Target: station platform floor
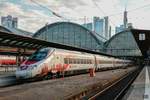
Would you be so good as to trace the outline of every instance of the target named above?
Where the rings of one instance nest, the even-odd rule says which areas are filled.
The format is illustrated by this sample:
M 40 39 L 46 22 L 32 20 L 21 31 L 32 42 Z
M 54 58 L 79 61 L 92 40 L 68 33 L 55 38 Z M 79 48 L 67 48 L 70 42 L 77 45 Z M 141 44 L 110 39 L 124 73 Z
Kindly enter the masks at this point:
M 150 66 L 145 66 L 140 73 L 131 86 L 124 97 L 123 98 L 122 100 L 150 100 Z
M 95 86 L 99 86 L 102 90 L 113 82 L 119 79 L 128 73 L 135 70 L 137 68 L 135 67 L 130 67 L 126 69 L 121 69 L 111 70 L 99 72 L 96 73 L 96 76 L 92 77 L 91 78 L 88 72 L 88 74 L 84 74 L 67 77 L 63 78 L 47 80 L 40 81 L 28 83 L 20 84 L 12 86 L 1 88 L 0 89 L 0 100 L 65 100 L 70 98 L 75 95 L 82 93 L 84 91 L 92 90 Z

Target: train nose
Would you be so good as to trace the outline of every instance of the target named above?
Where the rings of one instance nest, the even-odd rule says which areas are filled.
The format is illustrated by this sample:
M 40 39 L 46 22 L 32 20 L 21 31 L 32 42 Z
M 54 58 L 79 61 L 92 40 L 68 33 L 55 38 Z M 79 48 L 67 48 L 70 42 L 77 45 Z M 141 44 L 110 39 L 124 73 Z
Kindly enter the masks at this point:
M 31 71 L 23 70 L 25 71 L 16 71 L 16 79 L 24 79 L 31 78 L 32 74 Z

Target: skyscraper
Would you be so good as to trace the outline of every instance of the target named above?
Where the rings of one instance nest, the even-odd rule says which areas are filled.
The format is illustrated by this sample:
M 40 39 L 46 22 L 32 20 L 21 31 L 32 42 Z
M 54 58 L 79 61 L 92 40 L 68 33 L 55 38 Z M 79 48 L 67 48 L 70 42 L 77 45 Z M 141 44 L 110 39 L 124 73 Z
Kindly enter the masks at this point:
M 93 24 L 94 28 L 94 32 L 98 33 L 99 35 L 104 36 L 103 31 L 104 33 L 104 19 L 100 19 L 99 17 L 95 17 L 93 18 L 93 22 L 94 26 Z
M 112 38 L 111 37 L 111 26 L 109 26 L 109 34 L 108 39 Z
M 88 29 L 95 32 L 96 34 L 97 32 L 97 36 L 98 35 L 105 38 L 105 39 L 109 39 L 110 35 L 108 34 L 110 33 L 109 28 L 109 21 L 108 16 L 104 17 L 105 18 L 100 18 L 95 16 L 94 18 L 93 16 L 93 22 L 88 23 L 81 25 Z
M 17 17 L 13 17 L 10 15 L 9 15 L 5 17 L 1 17 L 1 22 L 2 26 L 4 26 L 10 28 L 17 28 L 18 26 L 18 18 Z
M 115 33 L 118 33 L 124 30 L 124 25 L 121 25 L 118 27 L 119 26 L 115 27 Z
M 108 20 L 108 16 L 107 16 L 105 17 L 104 18 L 104 23 L 105 21 L 104 28 L 104 35 L 106 39 L 109 39 L 109 25 Z
M 125 9 L 124 14 L 123 22 L 124 24 L 124 29 L 128 28 L 127 27 L 128 22 L 127 15 L 127 11 Z

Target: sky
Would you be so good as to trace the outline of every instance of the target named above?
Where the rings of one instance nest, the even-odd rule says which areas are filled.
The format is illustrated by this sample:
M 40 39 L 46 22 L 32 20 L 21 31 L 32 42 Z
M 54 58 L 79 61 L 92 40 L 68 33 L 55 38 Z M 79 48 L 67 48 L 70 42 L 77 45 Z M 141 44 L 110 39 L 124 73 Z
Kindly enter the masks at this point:
M 112 25 L 113 32 L 115 27 L 120 25 L 123 24 L 123 11 L 126 9 L 128 12 L 128 22 L 132 23 L 134 28 L 142 29 L 146 29 L 150 30 L 150 24 L 149 20 L 150 16 L 150 0 L 0 0 L 0 17 L 3 16 L 11 15 L 14 17 L 18 17 L 19 21 L 19 28 L 30 32 L 35 32 L 47 24 L 48 24 L 60 21 L 68 21 L 77 23 L 82 24 L 85 22 L 89 22 L 92 20 L 93 16 L 97 16 L 101 18 L 105 17 L 103 16 L 108 16 L 110 21 L 109 20 L 111 27 Z M 54 12 L 60 16 L 64 17 L 62 18 L 56 17 L 52 12 Z M 43 6 L 41 6 L 37 5 L 39 4 Z

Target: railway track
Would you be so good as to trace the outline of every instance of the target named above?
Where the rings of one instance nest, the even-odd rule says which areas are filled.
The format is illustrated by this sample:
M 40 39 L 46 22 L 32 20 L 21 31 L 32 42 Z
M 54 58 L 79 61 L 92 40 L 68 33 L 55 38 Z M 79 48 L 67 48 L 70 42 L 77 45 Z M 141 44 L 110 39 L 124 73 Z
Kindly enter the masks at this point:
M 87 100 L 94 100 L 92 99 L 97 100 L 120 100 L 124 94 L 125 92 L 135 79 L 139 72 L 140 71 L 134 71 L 136 72 L 131 72 L 126 75 L 117 81 L 106 88 L 104 90 L 100 91 L 96 91 L 94 95 L 90 95 L 82 98 L 82 99 Z
M 80 94 L 75 95 L 68 98 L 66 99 L 69 100 L 77 100 L 75 99 L 79 100 L 77 99 L 86 100 L 120 100 L 125 93 L 126 91 L 130 86 L 140 72 L 141 70 L 141 68 L 137 69 L 128 73 L 122 77 L 118 79 L 113 81 L 114 82 L 109 82 L 104 85 L 103 88 L 100 86 L 102 84 L 97 85 L 99 84 L 92 85 L 94 86 L 89 89 L 89 90 L 81 92 Z

